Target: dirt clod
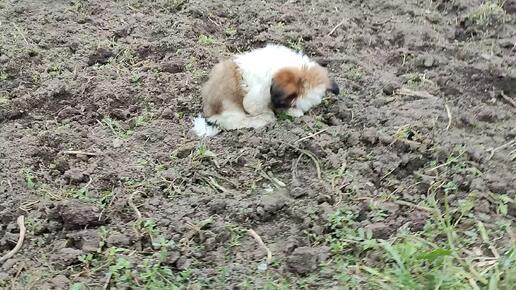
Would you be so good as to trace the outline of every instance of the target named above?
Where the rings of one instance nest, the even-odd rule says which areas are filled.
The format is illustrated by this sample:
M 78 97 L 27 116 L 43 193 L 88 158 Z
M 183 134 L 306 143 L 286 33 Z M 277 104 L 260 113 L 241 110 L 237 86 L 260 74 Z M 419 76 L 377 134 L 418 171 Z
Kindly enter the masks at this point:
M 426 68 L 430 68 L 434 66 L 436 63 L 436 61 L 432 55 L 423 55 L 419 57 L 418 60 L 419 65 Z
M 169 62 L 165 62 L 160 65 L 160 69 L 162 72 L 173 73 L 171 74 L 183 72 L 182 71 L 184 70 L 184 65 L 182 62 L 178 61 L 167 61 Z
M 102 224 L 104 220 L 100 220 L 100 210 L 96 206 L 86 203 L 75 200 L 60 202 L 56 206 L 52 211 L 50 217 L 58 220 L 63 223 L 66 228 L 76 228 L 86 226 L 94 226 Z
M 74 184 L 78 184 L 83 182 L 87 180 L 87 176 L 81 169 L 75 168 L 73 168 L 66 171 L 65 170 L 64 177 L 69 180 L 70 183 Z
M 371 231 L 374 238 L 381 239 L 387 239 L 392 232 L 392 230 L 389 225 L 381 222 L 377 222 L 375 223 L 369 224 L 365 226 L 365 230 L 367 231 Z
M 288 271 L 298 274 L 303 275 L 307 274 L 316 270 L 321 262 L 327 257 L 326 254 L 328 249 L 317 248 L 305 247 L 299 247 L 294 250 L 288 257 L 286 266 Z
M 110 247 L 127 247 L 131 245 L 132 241 L 131 242 L 131 237 L 125 234 L 118 232 L 111 232 L 108 237 L 107 240 L 107 245 Z
M 75 248 L 80 249 L 84 252 L 96 252 L 99 248 L 101 238 L 96 228 L 91 230 L 85 230 L 68 234 L 67 237 L 71 243 Z
M 512 239 L 506 228 L 516 222 L 515 129 L 515 63 L 516 1 L 467 0 L 319 1 L 245 1 L 160 0 L 156 1 L 0 1 L 1 44 L 0 62 L 0 256 L 13 249 L 19 237 L 18 215 L 25 214 L 27 233 L 22 247 L 14 257 L 18 260 L 0 287 L 45 289 L 74 287 L 145 288 L 251 288 L 327 289 L 332 288 L 401 289 L 392 256 L 371 244 L 369 238 L 384 239 L 400 252 L 405 250 L 406 235 L 428 240 L 409 245 L 420 253 L 450 247 L 441 221 L 451 220 L 457 252 L 445 258 L 450 284 L 485 286 L 497 282 L 500 289 L 507 270 L 478 257 L 492 256 L 476 223 L 483 221 L 487 236 L 494 241 L 501 262 L 507 258 Z M 266 128 L 229 131 L 201 140 L 191 135 L 192 121 L 202 110 L 201 89 L 215 63 L 270 43 L 282 44 L 318 59 L 341 89 L 339 97 L 327 93 L 322 102 L 299 118 L 281 118 Z M 430 285 L 428 272 L 441 276 L 442 260 L 408 259 L 403 261 L 417 285 Z M 255 229 L 273 255 L 273 262 L 258 269 L 253 261 L 263 261 L 265 252 L 248 234 L 247 229 Z M 318 252 L 328 245 L 335 257 L 324 263 Z M 474 274 L 457 257 L 474 262 Z M 119 267 L 107 285 L 105 271 Z M 382 277 L 363 270 L 362 265 L 381 273 Z M 432 208 L 439 208 L 444 215 L 437 219 Z M 486 253 L 471 256 L 476 246 Z
M 70 283 L 70 281 L 66 276 L 62 275 L 58 275 L 53 278 L 50 281 L 56 289 L 67 289 Z
M 83 253 L 83 251 L 78 249 L 70 248 L 62 248 L 64 249 L 59 249 L 56 253 L 51 256 L 51 258 L 54 262 L 55 263 L 60 266 L 65 267 L 79 262 L 79 258 Z
M 87 63 L 90 67 L 91 66 L 95 64 L 106 64 L 111 57 L 113 56 L 113 52 L 112 51 L 105 48 L 97 48 L 93 53 L 89 55 Z
M 285 199 L 283 196 L 279 195 L 275 195 L 271 194 L 272 195 L 267 195 L 261 198 L 260 205 L 266 213 L 274 213 L 282 208 L 286 204 Z
M 19 261 L 18 259 L 12 258 L 7 260 L 2 264 L 1 268 L 2 270 L 7 272 L 8 271 L 16 265 Z

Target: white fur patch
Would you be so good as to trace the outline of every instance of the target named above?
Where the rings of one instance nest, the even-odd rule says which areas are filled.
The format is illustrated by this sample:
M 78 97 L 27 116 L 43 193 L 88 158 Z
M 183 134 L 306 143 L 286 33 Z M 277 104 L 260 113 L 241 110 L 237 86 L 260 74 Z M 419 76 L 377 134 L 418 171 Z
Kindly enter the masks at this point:
M 296 107 L 304 112 L 306 112 L 312 108 L 313 107 L 320 104 L 325 93 L 325 87 L 323 86 L 319 86 L 314 88 L 312 88 L 305 96 L 296 99 Z
M 217 135 L 220 131 L 217 127 L 209 125 L 206 120 L 206 119 L 201 116 L 197 116 L 193 121 L 193 126 L 192 131 L 199 137 L 209 137 Z

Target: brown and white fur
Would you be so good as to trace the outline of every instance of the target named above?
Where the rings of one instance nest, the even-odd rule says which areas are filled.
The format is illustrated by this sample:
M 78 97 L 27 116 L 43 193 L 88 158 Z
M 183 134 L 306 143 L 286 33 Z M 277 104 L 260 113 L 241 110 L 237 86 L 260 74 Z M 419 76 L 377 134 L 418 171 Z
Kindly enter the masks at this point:
M 275 45 L 268 46 L 235 56 L 231 59 L 218 63 L 212 70 L 202 90 L 203 108 L 203 116 L 197 117 L 194 121 L 193 132 L 200 137 L 213 136 L 220 132 L 218 128 L 229 130 L 244 128 L 259 128 L 275 121 L 275 110 L 279 109 L 284 110 L 292 117 L 299 117 L 316 105 L 320 104 L 324 95 L 328 91 L 338 95 L 340 90 L 335 82 L 330 80 L 327 70 L 301 53 L 296 52 L 283 46 Z

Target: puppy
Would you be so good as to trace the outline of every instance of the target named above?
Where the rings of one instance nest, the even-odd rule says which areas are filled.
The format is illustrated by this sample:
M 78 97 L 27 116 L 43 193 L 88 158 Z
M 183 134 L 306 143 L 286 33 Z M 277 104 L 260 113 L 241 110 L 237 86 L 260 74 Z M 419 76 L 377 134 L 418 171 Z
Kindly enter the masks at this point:
M 326 91 L 339 95 L 339 87 L 334 81 L 330 80 L 327 70 L 301 53 L 296 52 L 283 46 L 269 44 L 265 47 L 235 56 L 231 59 L 219 63 L 211 70 L 208 81 L 202 87 L 203 115 L 194 119 L 193 132 L 200 137 L 207 137 L 216 135 L 223 129 L 230 130 L 244 128 L 259 128 L 275 121 L 275 110 L 285 110 L 287 114 L 293 117 L 299 117 L 316 105 L 320 104 Z

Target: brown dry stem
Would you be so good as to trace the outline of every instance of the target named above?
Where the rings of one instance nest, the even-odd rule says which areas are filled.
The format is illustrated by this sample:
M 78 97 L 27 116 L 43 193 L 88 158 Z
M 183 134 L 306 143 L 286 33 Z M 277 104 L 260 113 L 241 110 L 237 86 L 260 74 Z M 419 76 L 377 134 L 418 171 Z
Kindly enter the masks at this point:
M 0 264 L 3 264 L 4 262 L 12 257 L 19 251 L 23 244 L 26 232 L 26 228 L 24 222 L 24 216 L 22 215 L 17 218 L 17 223 L 20 230 L 19 237 L 17 243 L 13 249 L 6 254 L 0 258 Z
M 269 264 L 272 262 L 272 253 L 268 247 L 265 244 L 262 239 L 253 229 L 249 229 L 248 232 L 258 243 L 266 252 L 267 253 L 267 257 L 266 261 L 268 265 Z

